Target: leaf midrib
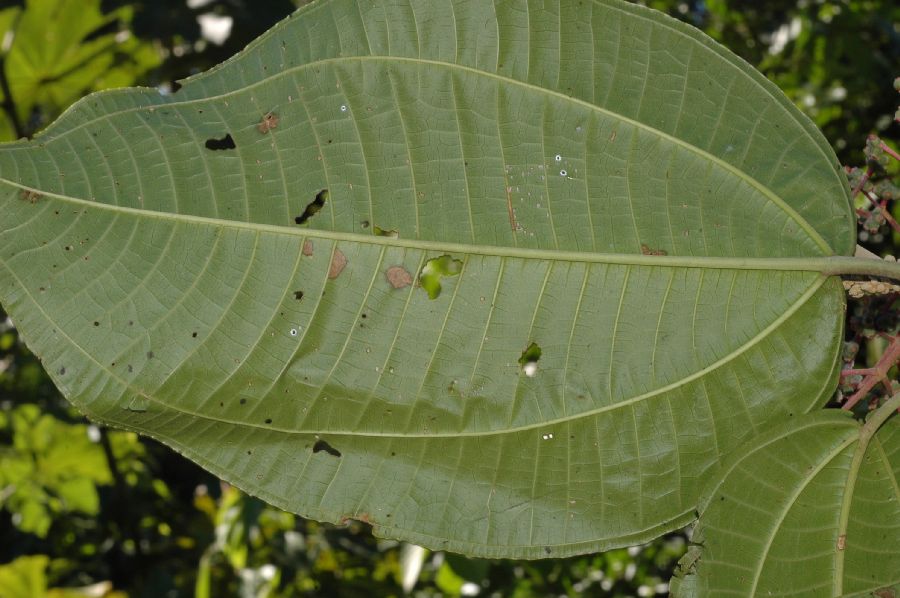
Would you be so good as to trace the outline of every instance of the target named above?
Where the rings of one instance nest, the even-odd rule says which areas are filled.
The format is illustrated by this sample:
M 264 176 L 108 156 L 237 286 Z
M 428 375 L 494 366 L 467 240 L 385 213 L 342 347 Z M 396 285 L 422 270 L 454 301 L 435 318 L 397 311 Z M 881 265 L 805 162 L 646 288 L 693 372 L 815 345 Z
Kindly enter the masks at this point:
M 656 255 L 582 252 L 552 249 L 521 248 L 498 245 L 482 245 L 442 241 L 400 238 L 309 228 L 291 227 L 150 210 L 91 201 L 35 188 L 0 177 L 0 182 L 21 190 L 35 192 L 46 198 L 52 198 L 82 207 L 144 218 L 173 221 L 179 224 L 192 224 L 295 237 L 302 241 L 306 238 L 403 248 L 428 252 L 454 254 L 470 254 L 495 257 L 633 266 L 808 272 L 834 274 L 835 265 L 851 259 L 838 256 L 783 257 L 739 257 Z
M 150 99 L 162 101 L 153 105 L 136 107 L 110 112 L 57 133 L 50 130 L 42 139 L 47 143 L 60 139 L 73 132 L 118 115 L 165 107 L 185 106 L 230 98 L 300 71 L 335 63 L 358 61 L 410 63 L 462 71 L 476 76 L 495 80 L 577 105 L 617 120 L 624 124 L 643 130 L 684 149 L 717 166 L 748 184 L 781 210 L 800 227 L 825 255 L 833 255 L 835 251 L 810 223 L 766 185 L 721 158 L 686 141 L 649 125 L 578 98 L 569 96 L 555 90 L 540 87 L 536 85 L 490 72 L 463 65 L 428 59 L 379 55 L 375 56 L 355 56 L 328 58 L 285 69 L 278 73 L 224 94 L 206 96 L 191 100 L 176 101 L 160 95 Z M 32 145 L 28 142 L 11 145 L 3 149 L 9 151 L 31 149 Z M 93 96 L 88 96 L 79 103 L 89 100 Z

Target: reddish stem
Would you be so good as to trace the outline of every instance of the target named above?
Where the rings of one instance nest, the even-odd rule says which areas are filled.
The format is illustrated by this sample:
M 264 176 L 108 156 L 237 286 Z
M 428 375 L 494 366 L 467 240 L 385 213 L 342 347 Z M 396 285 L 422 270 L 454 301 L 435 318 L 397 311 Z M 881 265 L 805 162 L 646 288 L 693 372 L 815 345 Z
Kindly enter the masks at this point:
M 841 377 L 845 377 L 855 375 L 864 375 L 862 376 L 872 375 L 876 373 L 875 368 L 866 368 L 864 369 L 845 369 L 840 372 Z
M 884 200 L 881 205 L 882 209 L 882 215 L 892 228 L 895 232 L 900 232 L 900 225 L 893 217 L 888 209 L 886 205 L 888 201 Z
M 873 173 L 873 168 L 868 168 L 865 173 L 861 176 L 860 180 L 855 188 L 851 191 L 851 200 L 855 199 L 857 195 L 861 192 L 863 188 L 869 180 Z
M 882 141 L 880 144 L 881 149 L 895 160 L 900 161 L 900 154 L 899 154 Z
M 845 370 L 842 375 L 846 372 L 850 372 L 864 374 L 865 377 L 858 387 L 856 392 L 850 396 L 842 407 L 843 410 L 850 410 L 861 400 L 879 383 L 887 379 L 887 375 L 889 371 L 900 359 L 900 336 L 894 338 L 878 362 L 874 367 L 861 370 Z

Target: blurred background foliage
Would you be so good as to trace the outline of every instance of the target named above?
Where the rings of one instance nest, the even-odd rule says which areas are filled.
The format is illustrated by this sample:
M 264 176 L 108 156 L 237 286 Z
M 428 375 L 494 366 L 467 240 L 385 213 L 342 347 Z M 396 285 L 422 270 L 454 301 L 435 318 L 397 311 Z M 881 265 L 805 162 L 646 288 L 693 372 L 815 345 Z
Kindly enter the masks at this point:
M 90 425 L 61 398 L 4 313 L 0 312 L 0 598 L 108 596 L 160 597 L 403 596 L 607 596 L 649 596 L 667 593 L 666 582 L 688 539 L 685 533 L 673 533 L 649 545 L 574 558 L 531 562 L 473 560 L 372 537 L 367 527 L 355 521 L 345 528 L 319 524 L 273 508 L 226 485 L 155 441 Z M 300 0 L 0 0 L 0 141 L 33 136 L 81 96 L 100 89 L 140 84 L 169 91 L 183 78 L 223 61 L 293 10 Z M 863 149 L 869 133 L 896 139 L 892 124 L 897 103 L 891 85 L 900 64 L 900 3 L 890 0 L 648 0 L 644 3 L 698 26 L 764 72 L 822 128 L 845 165 L 864 165 Z M 896 252 L 895 239 L 880 237 L 882 251 Z

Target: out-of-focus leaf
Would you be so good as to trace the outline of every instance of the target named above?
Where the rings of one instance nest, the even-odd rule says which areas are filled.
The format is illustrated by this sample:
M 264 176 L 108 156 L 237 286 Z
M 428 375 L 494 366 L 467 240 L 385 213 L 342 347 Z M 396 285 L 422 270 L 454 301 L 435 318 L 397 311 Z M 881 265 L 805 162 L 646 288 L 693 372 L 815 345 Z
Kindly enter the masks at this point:
M 87 587 L 75 588 L 48 588 L 47 572 L 50 560 L 47 554 L 21 557 L 8 564 L 0 565 L 0 597 L 5 598 L 127 598 L 127 594 L 113 591 L 111 582 L 99 582 Z
M 133 9 L 124 7 L 105 14 L 101 8 L 101 0 L 27 0 L 24 10 L 8 9 L 0 14 L 0 40 L 9 41 L 2 63 L 3 73 L 13 99 L 17 119 L 25 126 L 36 117 L 44 119 L 54 118 L 61 110 L 88 92 L 131 83 L 139 76 L 156 66 L 160 59 L 152 45 L 134 38 L 124 25 L 133 19 Z M 0 119 L 0 133 L 10 138 L 12 116 L 5 110 Z
M 100 507 L 96 486 L 112 483 L 112 478 L 103 449 L 89 439 L 86 425 L 65 423 L 49 414 L 42 414 L 37 405 L 22 405 L 13 411 L 10 418 L 10 431 L 14 440 L 11 448 L 0 448 L 0 488 L 5 488 L 1 505 L 17 515 L 12 519 L 20 529 L 44 537 L 47 533 L 53 516 L 60 513 L 79 512 L 88 515 L 95 515 Z
M 0 595 L 4 598 L 46 598 L 47 585 L 46 570 L 50 559 L 45 555 L 21 557 L 9 564 L 0 565 Z

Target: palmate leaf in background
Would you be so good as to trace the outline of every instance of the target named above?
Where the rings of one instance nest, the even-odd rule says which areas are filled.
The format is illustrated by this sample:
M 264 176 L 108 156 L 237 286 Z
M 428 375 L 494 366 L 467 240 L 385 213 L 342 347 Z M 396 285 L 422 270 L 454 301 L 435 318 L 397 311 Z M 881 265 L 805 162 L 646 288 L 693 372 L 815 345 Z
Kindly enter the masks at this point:
M 324 0 L 301 9 L 229 62 L 190 80 L 172 97 L 145 89 L 96 94 L 78 103 L 37 139 L 0 148 L 0 299 L 63 393 L 94 420 L 154 436 L 255 496 L 305 516 L 336 522 L 354 518 L 372 523 L 375 533 L 475 555 L 514 557 L 559 556 L 642 542 L 693 520 L 703 476 L 716 470 L 722 458 L 770 423 L 823 405 L 836 383 L 844 308 L 840 282 L 822 273 L 823 256 L 850 254 L 855 230 L 844 176 L 821 135 L 769 82 L 738 59 L 691 28 L 647 9 L 618 2 L 436 2 Z
M 674 595 L 848 596 L 852 595 L 895 596 L 893 592 L 878 593 L 880 589 L 900 583 L 900 487 L 900 421 L 874 417 L 862 426 L 845 413 L 830 410 L 797 417 L 752 440 L 747 448 L 738 451 L 700 500 L 701 515 L 693 537 L 695 544 L 683 559 L 672 590 Z M 878 414 L 884 416 L 900 406 L 900 398 L 893 399 L 893 409 L 884 409 Z
M 4 34 L 0 48 L 0 99 L 6 108 L 0 115 L 0 138 L 7 139 L 28 135 L 58 116 L 61 109 L 91 91 L 127 85 L 160 63 L 157 49 L 131 35 L 127 27 L 132 22 L 133 10 L 128 6 L 105 13 L 101 10 L 101 0 L 28 0 L 23 7 L 15 6 L 0 10 L 0 33 Z

